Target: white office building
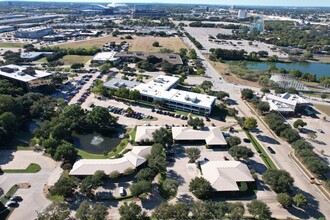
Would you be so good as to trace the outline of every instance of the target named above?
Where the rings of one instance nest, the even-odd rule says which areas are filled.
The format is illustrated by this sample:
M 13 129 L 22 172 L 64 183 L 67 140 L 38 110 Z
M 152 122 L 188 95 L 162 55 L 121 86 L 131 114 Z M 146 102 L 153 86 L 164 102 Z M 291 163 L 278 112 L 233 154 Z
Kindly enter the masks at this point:
M 179 78 L 171 76 L 161 75 L 152 80 L 147 83 L 141 83 L 133 89 L 139 90 L 141 94 L 141 99 L 147 101 L 156 101 L 163 102 L 164 106 L 173 109 L 185 111 L 197 114 L 206 115 L 210 114 L 216 102 L 216 97 L 204 94 L 200 94 L 182 90 L 174 89 L 178 85 Z
M 279 112 L 284 115 L 293 115 L 296 111 L 301 110 L 307 107 L 310 104 L 305 99 L 296 94 L 293 94 L 286 93 L 277 95 L 270 94 L 266 94 L 261 101 L 268 102 L 270 107 L 270 111 L 275 111 Z

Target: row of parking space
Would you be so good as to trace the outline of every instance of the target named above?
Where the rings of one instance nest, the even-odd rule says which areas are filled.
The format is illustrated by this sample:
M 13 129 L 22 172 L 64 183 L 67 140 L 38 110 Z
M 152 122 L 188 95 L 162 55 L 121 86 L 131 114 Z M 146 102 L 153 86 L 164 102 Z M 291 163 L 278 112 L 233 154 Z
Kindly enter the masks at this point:
M 114 106 L 110 106 L 112 105 L 108 106 L 109 111 L 115 114 L 117 114 L 132 118 L 135 118 L 140 120 L 143 119 L 151 119 L 155 118 L 151 115 L 146 114 L 134 111 L 130 109 L 119 108 Z
M 167 115 L 175 118 L 179 118 L 183 120 L 187 120 L 188 118 L 187 116 L 179 114 L 171 113 L 173 112 L 163 111 L 159 109 L 153 109 L 150 111 L 154 112 L 158 114 Z

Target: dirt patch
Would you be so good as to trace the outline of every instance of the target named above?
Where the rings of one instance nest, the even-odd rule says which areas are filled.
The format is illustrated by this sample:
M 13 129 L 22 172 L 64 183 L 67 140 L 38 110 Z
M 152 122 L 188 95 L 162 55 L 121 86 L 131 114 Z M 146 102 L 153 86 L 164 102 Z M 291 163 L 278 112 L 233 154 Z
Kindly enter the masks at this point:
M 237 84 L 254 87 L 259 88 L 263 87 L 261 86 L 260 86 L 258 82 L 251 81 L 240 78 L 230 72 L 230 71 L 227 64 L 225 64 L 218 62 L 210 61 L 208 57 L 209 56 L 205 56 L 209 61 L 211 64 L 224 79 L 226 82 L 230 83 Z
M 16 184 L 18 188 L 25 189 L 27 189 L 31 187 L 31 184 L 26 182 L 24 183 L 20 183 Z
M 324 113 L 328 116 L 330 116 L 330 105 L 315 104 L 314 103 L 314 107 Z

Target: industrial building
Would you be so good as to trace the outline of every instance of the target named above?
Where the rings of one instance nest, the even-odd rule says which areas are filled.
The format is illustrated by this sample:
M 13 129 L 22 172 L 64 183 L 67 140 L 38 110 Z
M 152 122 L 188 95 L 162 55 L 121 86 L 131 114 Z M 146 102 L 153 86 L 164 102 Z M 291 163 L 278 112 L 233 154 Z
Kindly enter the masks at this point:
M 20 29 L 15 32 L 15 36 L 18 38 L 24 38 L 35 39 L 39 39 L 47 35 L 55 34 L 54 33 L 54 31 L 52 27 L 34 27 L 32 28 Z
M 0 26 L 0 33 L 8 32 L 16 30 L 15 29 L 15 27 L 11 26 Z
M 49 85 L 52 83 L 51 77 L 52 73 L 49 73 L 45 71 L 37 70 L 27 66 L 9 65 L 5 65 L 7 66 L 1 66 L 0 69 L 0 78 L 2 79 L 6 79 L 14 84 L 23 88 L 24 90 L 29 91 L 36 88 L 40 86 Z
M 35 60 L 39 59 L 44 56 L 48 56 L 54 53 L 52 52 L 23 52 L 20 54 L 20 58 L 28 60 Z
M 34 23 L 47 21 L 55 19 L 61 17 L 58 15 L 45 15 L 41 16 L 37 16 L 27 17 L 11 19 L 0 20 L 0 26 L 5 25 L 10 25 L 26 23 Z

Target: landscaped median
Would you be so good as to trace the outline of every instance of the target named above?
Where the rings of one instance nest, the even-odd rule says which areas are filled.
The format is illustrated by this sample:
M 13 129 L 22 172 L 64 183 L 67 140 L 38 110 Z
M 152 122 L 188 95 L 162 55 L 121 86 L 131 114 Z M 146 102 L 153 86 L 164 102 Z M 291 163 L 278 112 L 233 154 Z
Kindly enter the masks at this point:
M 35 163 L 31 163 L 26 169 L 3 169 L 3 172 L 6 173 L 36 173 L 40 171 L 41 169 L 40 165 Z
M 253 136 L 249 131 L 245 130 L 244 130 L 247 136 L 250 140 L 257 151 L 261 156 L 261 157 L 268 169 L 278 169 L 277 167 L 271 159 L 263 148 L 260 144 Z
M 5 207 L 5 205 L 9 200 L 16 192 L 18 190 L 18 186 L 17 185 L 13 185 L 9 190 L 0 200 L 0 219 L 7 219 L 10 215 L 13 210 L 13 208 L 9 208 L 9 209 Z

